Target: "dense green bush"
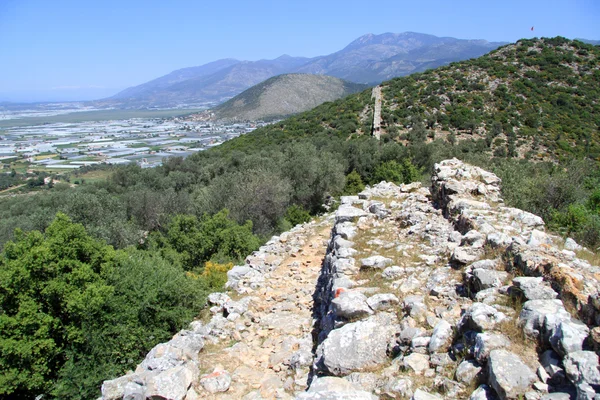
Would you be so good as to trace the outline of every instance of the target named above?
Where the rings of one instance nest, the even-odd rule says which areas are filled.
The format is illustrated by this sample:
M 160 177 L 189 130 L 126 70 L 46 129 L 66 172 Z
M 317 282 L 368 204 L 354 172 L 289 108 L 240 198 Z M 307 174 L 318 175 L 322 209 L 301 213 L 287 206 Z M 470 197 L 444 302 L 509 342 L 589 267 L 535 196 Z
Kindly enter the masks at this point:
M 16 398 L 32 398 L 41 394 L 54 398 L 68 399 L 97 398 L 102 380 L 118 375 L 133 367 L 150 347 L 167 339 L 191 319 L 204 303 L 206 292 L 202 283 L 186 277 L 182 268 L 163 259 L 157 254 L 131 249 L 118 251 L 89 236 L 82 225 L 73 223 L 60 213 L 44 232 L 17 233 L 15 241 L 7 243 L 0 257 L 0 389 L 0 395 Z

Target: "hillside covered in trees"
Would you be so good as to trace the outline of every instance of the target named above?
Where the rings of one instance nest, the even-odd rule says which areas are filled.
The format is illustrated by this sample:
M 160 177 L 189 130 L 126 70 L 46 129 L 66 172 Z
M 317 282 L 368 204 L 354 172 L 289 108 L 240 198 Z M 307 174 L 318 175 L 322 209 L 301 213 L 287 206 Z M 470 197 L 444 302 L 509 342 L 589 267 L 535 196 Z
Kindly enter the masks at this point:
M 600 82 L 599 48 L 574 41 L 556 38 L 525 40 L 501 48 L 481 58 L 386 82 L 383 86 L 383 134 L 380 142 L 370 136 L 373 106 L 370 89 L 321 106 L 190 157 L 166 159 L 163 166 L 150 170 L 132 166 L 115 168 L 107 181 L 73 188 L 59 184 L 38 194 L 0 199 L 0 332 L 0 396 L 34 397 L 44 393 L 50 398 L 90 398 L 96 395 L 99 382 L 118 375 L 135 365 L 147 350 L 176 331 L 200 309 L 208 293 L 222 287 L 224 272 L 271 236 L 322 212 L 331 197 L 360 191 L 364 185 L 386 180 L 403 183 L 422 179 L 437 161 L 453 157 L 488 168 L 503 178 L 503 195 L 506 203 L 541 215 L 552 230 L 571 236 L 591 249 L 600 246 L 599 94 Z

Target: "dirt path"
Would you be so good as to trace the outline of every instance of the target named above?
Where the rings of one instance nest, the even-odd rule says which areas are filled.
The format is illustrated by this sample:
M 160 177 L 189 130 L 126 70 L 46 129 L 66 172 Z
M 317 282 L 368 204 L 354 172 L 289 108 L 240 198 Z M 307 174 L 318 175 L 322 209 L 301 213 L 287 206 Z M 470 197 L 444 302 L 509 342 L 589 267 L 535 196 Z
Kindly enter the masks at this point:
M 290 234 L 280 240 L 284 243 L 290 243 L 289 249 L 278 268 L 271 272 L 265 281 L 265 285 L 254 292 L 248 309 L 252 319 L 236 325 L 235 337 L 229 342 L 205 346 L 200 362 L 201 373 L 211 373 L 217 366 L 231 372 L 232 384 L 227 392 L 206 396 L 207 392 L 201 392 L 204 398 L 217 399 L 260 399 L 265 398 L 292 399 L 294 391 L 306 389 L 309 367 L 313 357 L 311 353 L 313 342 L 311 333 L 313 321 L 312 313 L 313 295 L 332 226 L 329 220 L 314 225 L 304 232 Z M 267 254 L 268 256 L 282 258 L 282 254 Z
M 381 87 L 379 86 L 374 87 L 372 92 L 372 96 L 375 100 L 374 106 L 373 123 L 373 136 L 379 140 L 381 132 L 381 106 L 382 100 Z

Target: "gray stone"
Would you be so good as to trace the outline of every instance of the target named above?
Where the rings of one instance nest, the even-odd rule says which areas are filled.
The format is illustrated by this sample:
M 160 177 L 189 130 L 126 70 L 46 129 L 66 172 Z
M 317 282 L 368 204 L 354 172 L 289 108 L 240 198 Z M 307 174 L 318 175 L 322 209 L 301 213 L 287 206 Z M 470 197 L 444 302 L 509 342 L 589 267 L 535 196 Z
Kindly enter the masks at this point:
M 393 261 L 391 259 L 378 255 L 377 255 L 366 258 L 360 260 L 361 264 L 361 267 L 366 268 L 376 268 L 383 269 L 388 266 L 392 264 Z
M 387 358 L 387 351 L 388 345 L 393 339 L 395 335 L 395 316 L 385 313 L 380 313 L 364 320 L 347 324 L 340 328 L 333 330 L 317 349 L 316 364 L 318 368 L 323 369 L 336 376 L 345 375 L 357 371 L 366 371 L 380 366 Z
M 509 339 L 505 336 L 501 334 L 489 333 L 488 331 L 483 333 L 478 333 L 475 338 L 474 352 L 474 356 L 476 360 L 480 363 L 485 363 L 489 355 L 492 350 L 506 348 L 510 347 L 511 343 Z
M 379 385 L 380 381 L 379 375 L 374 373 L 362 372 L 355 372 L 348 375 L 344 378 L 353 384 L 357 388 L 370 392 L 374 391 Z
M 350 205 L 342 204 L 337 210 L 335 215 L 335 219 L 336 223 L 343 222 L 356 222 L 360 218 L 369 215 L 368 213 L 361 209 L 354 207 Z
M 246 277 L 260 275 L 260 273 L 254 269 L 246 265 L 241 266 L 235 266 L 227 272 L 228 281 L 234 282 Z
M 423 354 L 415 353 L 411 353 L 411 354 L 403 358 L 403 366 L 408 369 L 411 369 L 415 373 L 420 375 L 424 373 L 429 367 L 429 357 Z
M 474 251 L 469 247 L 456 247 L 452 253 L 451 260 L 456 262 L 460 264 L 467 264 L 471 263 L 479 258 L 479 252 Z
M 494 270 L 498 267 L 499 261 L 498 259 L 483 259 L 485 260 L 480 260 L 475 262 L 471 264 L 468 268 L 472 270 L 479 269 L 490 270 Z
M 352 222 L 342 222 L 344 223 L 340 223 L 336 224 L 334 229 L 336 233 L 342 237 L 343 238 L 349 240 L 353 238 L 356 234 L 356 228 Z
M 570 394 L 569 393 L 559 392 L 553 392 L 555 393 L 550 393 L 542 395 L 540 399 L 541 400 L 570 400 L 571 398 Z
M 440 352 L 447 352 L 452 342 L 453 336 L 453 330 L 451 325 L 445 320 L 440 320 L 434 328 L 429 345 L 429 352 L 433 353 Z
M 564 245 L 565 249 L 572 251 L 577 251 L 582 250 L 583 247 L 579 245 L 576 241 L 571 238 L 567 238 L 565 241 Z
M 411 398 L 411 400 L 442 400 L 442 397 L 432 394 L 420 389 L 417 389 Z
M 374 400 L 378 398 L 365 391 L 359 390 L 350 382 L 345 379 L 336 377 L 320 377 L 313 380 L 307 392 L 301 393 L 296 396 L 296 400 L 342 400 L 346 399 L 351 400 Z
M 146 390 L 145 386 L 140 384 L 136 382 L 130 382 L 125 385 L 122 398 L 124 400 L 146 400 Z
M 193 331 L 186 330 L 182 330 L 170 340 L 167 344 L 174 347 L 178 348 L 182 350 L 185 357 L 185 359 L 196 360 L 198 359 L 198 354 L 204 346 L 204 342 L 203 335 L 197 333 Z
M 226 303 L 232 299 L 227 295 L 227 294 L 219 292 L 215 292 L 217 293 L 213 293 L 209 294 L 208 299 L 207 299 L 209 303 L 214 305 L 221 306 L 221 307 Z
M 501 349 L 491 350 L 488 360 L 488 368 L 489 384 L 497 393 L 501 399 L 513 399 L 525 393 L 536 378 L 534 372 L 526 365 L 522 361 L 518 356 L 506 350 Z
M 538 247 L 541 245 L 551 245 L 552 241 L 550 237 L 545 233 L 536 229 L 534 229 L 531 233 L 529 238 L 527 244 L 532 247 Z
M 543 335 L 547 335 L 562 321 L 571 319 L 571 317 L 564 307 L 562 301 L 557 299 L 550 300 L 530 300 L 524 303 L 519 318 L 519 322 L 523 327 L 524 332 L 528 335 L 535 338 L 539 338 Z
M 224 370 L 216 370 L 209 374 L 202 375 L 200 378 L 200 384 L 204 389 L 210 393 L 226 392 L 229 388 L 231 384 L 231 377 L 228 371 Z
M 331 305 L 336 316 L 343 318 L 350 319 L 361 318 L 373 314 L 373 312 L 367 303 L 367 299 L 365 295 L 360 292 L 353 290 L 347 290 L 341 292 L 338 296 L 332 300 Z
M 139 370 L 158 371 L 164 371 L 183 364 L 185 359 L 185 354 L 183 350 L 167 343 L 162 343 L 155 346 L 146 356 L 146 357 L 138 367 Z
M 577 400 L 597 400 L 600 396 L 596 397 L 596 390 L 591 385 L 586 382 L 581 382 L 576 385 L 577 395 Z
M 398 337 L 400 343 L 409 344 L 412 342 L 413 338 L 418 337 L 424 335 L 425 331 L 423 329 L 416 327 L 412 327 L 408 326 L 400 331 L 400 333 Z
M 353 275 L 357 273 L 359 269 L 355 266 L 355 262 L 353 258 L 342 258 L 336 259 L 333 263 L 333 271 L 337 276 L 346 275 Z
M 101 388 L 102 398 L 104 400 L 113 400 L 122 399 L 126 385 L 136 379 L 136 374 L 130 374 L 119 377 L 115 379 L 109 380 L 104 381 Z
M 503 271 L 497 271 L 485 269 L 478 268 L 473 270 L 473 278 L 474 288 L 477 292 L 481 290 L 492 288 L 497 288 L 503 285 L 503 284 L 508 278 L 508 273 Z
M 487 385 L 483 384 L 484 385 L 481 385 L 473 392 L 469 398 L 469 400 L 496 400 L 497 396 L 493 389 L 491 388 Z
M 185 397 L 188 390 L 193 381 L 197 379 L 199 374 L 199 370 L 195 363 L 187 363 L 187 364 L 175 367 L 162 372 L 148 380 L 146 391 L 146 397 L 151 398 L 181 400 Z
M 458 324 L 460 331 L 474 330 L 478 331 L 493 330 L 497 324 L 507 319 L 505 314 L 486 304 L 480 303 L 474 303 L 464 314 Z
M 395 295 L 388 293 L 383 294 L 377 294 L 368 298 L 367 303 L 372 310 L 377 311 L 385 310 L 393 307 L 399 304 L 399 299 Z
M 563 357 L 569 353 L 583 350 L 584 341 L 585 341 L 589 334 L 589 328 L 583 323 L 577 320 L 561 321 L 556 328 L 551 332 L 550 343 L 554 350 Z
M 535 300 L 554 299 L 559 295 L 550 287 L 543 283 L 543 277 L 517 277 L 513 279 L 513 288 L 511 288 L 511 294 L 521 294 L 527 300 Z
M 411 342 L 411 347 L 412 351 L 417 352 L 419 352 L 423 354 L 427 353 L 427 351 L 426 347 L 428 347 L 431 338 L 427 336 L 422 336 L 424 337 L 418 337 L 414 338 Z
M 399 266 L 392 266 L 384 269 L 382 273 L 382 277 L 385 279 L 395 279 L 401 276 L 405 273 L 405 269 Z
M 564 371 L 561 365 L 561 359 L 559 355 L 555 351 L 551 350 L 547 350 L 540 355 L 540 362 L 542 366 L 551 379 L 564 375 Z
M 567 377 L 574 383 L 584 382 L 591 385 L 600 385 L 600 376 L 598 356 L 593 351 L 577 351 L 568 354 L 563 361 Z
M 509 246 L 512 242 L 512 238 L 508 235 L 504 233 L 500 232 L 494 232 L 487 235 L 487 242 L 491 247 L 496 248 L 505 248 Z
M 413 396 L 412 385 L 412 381 L 407 378 L 400 378 L 391 381 L 386 387 L 386 392 L 391 396 L 397 395 L 403 398 L 407 398 Z
M 481 373 L 482 367 L 478 363 L 472 360 L 463 360 L 459 365 L 457 369 L 455 374 L 456 380 L 465 384 L 470 385 L 477 377 Z
M 348 240 L 343 238 L 341 235 L 339 235 L 335 237 L 334 242 L 334 246 L 336 250 L 338 250 L 344 248 L 351 248 L 354 244 L 354 242 Z

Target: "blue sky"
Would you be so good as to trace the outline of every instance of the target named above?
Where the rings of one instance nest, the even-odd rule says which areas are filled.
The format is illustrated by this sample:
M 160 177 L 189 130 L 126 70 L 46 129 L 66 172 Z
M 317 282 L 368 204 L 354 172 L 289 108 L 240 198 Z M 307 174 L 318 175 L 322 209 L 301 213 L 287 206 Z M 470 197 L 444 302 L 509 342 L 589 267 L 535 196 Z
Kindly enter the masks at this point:
M 180 68 L 199 65 L 218 59 L 229 57 L 250 60 L 273 58 L 285 53 L 296 56 L 317 56 L 337 51 L 359 36 L 367 33 L 402 32 L 409 31 L 461 38 L 512 42 L 524 37 L 559 35 L 572 38 L 600 39 L 600 0 L 542 1 L 535 0 L 494 2 L 482 0 L 406 1 L 304 0 L 300 1 L 220 0 L 172 0 L 161 2 L 149 0 L 0 0 L 0 100 L 56 100 L 68 97 L 101 97 L 130 86 L 142 83 Z

